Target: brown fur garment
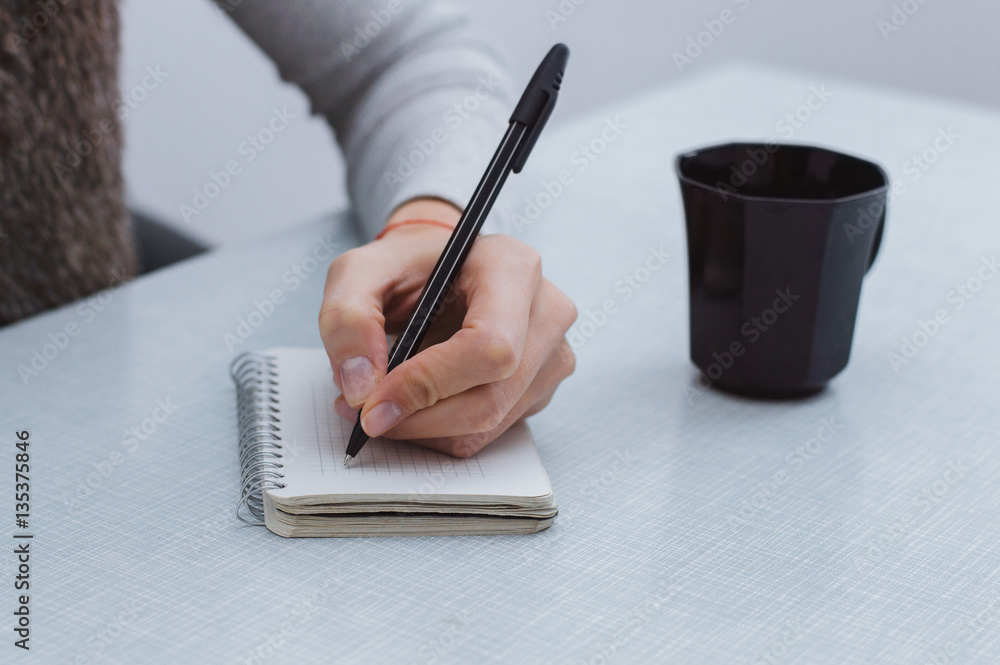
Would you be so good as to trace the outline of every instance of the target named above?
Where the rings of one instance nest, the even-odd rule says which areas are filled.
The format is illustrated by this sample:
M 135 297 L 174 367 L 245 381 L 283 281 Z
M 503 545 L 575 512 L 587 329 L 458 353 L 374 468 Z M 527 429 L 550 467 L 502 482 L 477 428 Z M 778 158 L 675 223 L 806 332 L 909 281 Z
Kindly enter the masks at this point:
M 0 326 L 113 285 L 134 274 L 136 262 L 128 215 L 124 205 L 120 155 L 122 142 L 117 75 L 119 28 L 116 0 L 1 0 L 0 5 Z

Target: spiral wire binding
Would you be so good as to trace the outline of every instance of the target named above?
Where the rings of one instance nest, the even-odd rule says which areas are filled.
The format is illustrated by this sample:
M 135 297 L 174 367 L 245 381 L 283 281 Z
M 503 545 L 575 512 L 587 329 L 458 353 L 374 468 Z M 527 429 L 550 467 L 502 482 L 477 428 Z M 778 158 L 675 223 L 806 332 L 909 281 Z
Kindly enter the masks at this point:
M 276 358 L 258 353 L 246 352 L 237 356 L 230 365 L 230 374 L 236 386 L 237 400 L 237 417 L 239 433 L 239 451 L 241 474 L 241 497 L 236 507 L 236 517 L 249 525 L 264 526 L 263 491 L 284 488 L 283 477 L 281 424 L 277 385 L 278 374 Z

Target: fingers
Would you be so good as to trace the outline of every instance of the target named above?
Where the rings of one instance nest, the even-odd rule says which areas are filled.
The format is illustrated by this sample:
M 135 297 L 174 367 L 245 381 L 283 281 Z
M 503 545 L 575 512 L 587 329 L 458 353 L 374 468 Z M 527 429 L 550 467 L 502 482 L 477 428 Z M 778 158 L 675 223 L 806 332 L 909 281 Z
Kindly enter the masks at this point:
M 576 360 L 564 336 L 577 315 L 572 302 L 542 276 L 538 252 L 508 236 L 488 236 L 477 240 L 452 291 L 462 300 L 444 311 L 432 331 L 440 333 L 443 325 L 458 332 L 437 339 L 428 334 L 423 350 L 388 374 L 385 327 L 409 313 L 447 235 L 400 228 L 381 240 L 340 256 L 330 267 L 320 317 L 321 334 L 343 396 L 335 401 L 335 410 L 348 421 L 356 420 L 359 406 L 365 433 L 413 440 L 423 445 L 463 457 L 473 454 L 505 431 L 511 424 L 546 407 L 560 382 L 573 372 Z M 449 313 L 457 316 L 447 325 Z
M 330 265 L 319 316 L 320 335 L 330 360 L 335 382 L 351 406 L 359 407 L 386 373 L 387 353 L 383 307 L 385 294 L 392 290 L 395 279 L 387 264 L 366 246 L 342 254 Z
M 346 401 L 342 394 L 334 400 L 334 408 L 338 415 L 353 424 L 357 419 L 357 409 L 351 407 Z
M 391 438 L 406 439 L 423 446 L 459 457 L 468 457 L 476 453 L 503 433 L 513 424 L 542 410 L 549 404 L 559 384 L 575 371 L 575 358 L 572 350 L 564 340 L 557 351 L 547 361 L 518 402 L 493 425 L 493 414 L 488 407 L 484 410 L 482 404 L 490 404 L 490 396 L 483 394 L 489 386 L 481 386 L 460 395 L 449 398 L 428 409 L 418 412 L 387 433 Z M 338 414 L 352 424 L 357 419 L 357 412 L 345 403 L 342 397 L 338 397 L 334 406 Z M 468 433 L 455 437 L 449 424 L 459 419 L 467 420 Z M 469 419 L 468 413 L 480 414 Z
M 349 403 L 359 406 L 371 392 L 380 378 L 385 375 L 387 354 L 382 307 L 382 295 L 391 283 L 391 276 L 379 270 L 357 265 L 365 260 L 363 251 L 353 250 L 342 255 L 331 264 L 319 316 L 320 335 L 330 360 L 335 382 Z
M 415 412 L 478 386 L 496 383 L 514 375 L 522 365 L 532 307 L 542 283 L 540 259 L 536 251 L 524 244 L 502 236 L 488 236 L 479 240 L 473 248 L 454 290 L 465 299 L 468 307 L 461 328 L 444 342 L 428 347 L 399 366 L 381 381 L 365 403 L 361 425 L 370 436 L 378 436 Z M 512 396 L 508 408 L 520 397 L 519 393 Z
M 576 308 L 568 298 L 546 280 L 541 295 L 535 301 L 526 349 L 519 369 L 509 378 L 493 384 L 482 385 L 440 401 L 431 407 L 417 411 L 386 432 L 387 437 L 412 440 L 416 443 L 462 457 L 473 454 L 502 433 L 515 421 L 538 412 L 546 406 L 557 386 L 574 372 L 575 356 L 565 337 L 565 333 L 576 318 Z
M 509 428 L 512 424 L 541 410 L 548 404 L 560 383 L 574 372 L 575 358 L 570 346 L 563 340 L 550 355 L 515 404 L 508 405 L 500 394 L 503 390 L 494 384 L 478 387 L 442 401 L 431 408 L 417 412 L 385 434 L 392 438 L 407 439 L 424 446 L 460 457 L 466 457 L 474 454 Z
M 331 363 L 335 382 L 351 406 L 359 409 L 387 371 L 386 321 L 394 322 L 408 314 L 448 237 L 447 229 L 426 225 L 422 227 L 401 228 L 380 240 L 344 253 L 332 262 L 329 268 L 319 317 L 320 333 Z

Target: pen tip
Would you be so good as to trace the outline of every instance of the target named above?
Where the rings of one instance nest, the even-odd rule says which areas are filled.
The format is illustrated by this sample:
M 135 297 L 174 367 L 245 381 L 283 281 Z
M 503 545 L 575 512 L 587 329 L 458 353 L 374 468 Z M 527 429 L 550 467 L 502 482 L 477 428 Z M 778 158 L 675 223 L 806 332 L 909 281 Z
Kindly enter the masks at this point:
M 344 467 L 349 467 L 352 460 L 353 460 L 353 456 L 349 455 L 346 455 L 345 458 L 344 463 Z

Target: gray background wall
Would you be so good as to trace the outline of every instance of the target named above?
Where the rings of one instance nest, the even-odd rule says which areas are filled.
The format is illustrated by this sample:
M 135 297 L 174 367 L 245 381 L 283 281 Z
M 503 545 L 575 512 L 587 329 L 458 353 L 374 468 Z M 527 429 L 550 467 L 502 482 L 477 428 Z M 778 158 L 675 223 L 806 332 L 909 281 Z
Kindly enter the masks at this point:
M 1000 3 L 978 0 L 847 0 L 797 3 L 756 0 L 684 0 L 664 3 L 651 0 L 466 0 L 481 27 L 494 33 L 510 54 L 517 79 L 526 81 L 541 55 L 555 41 L 567 42 L 573 52 L 555 123 L 599 107 L 604 102 L 637 94 L 732 60 L 746 60 L 859 80 L 886 87 L 945 96 L 1000 107 L 1000 78 L 996 42 Z M 309 116 L 306 98 L 296 89 L 282 83 L 266 57 L 209 0 L 124 1 L 121 88 L 131 107 L 127 117 L 125 166 L 130 204 L 216 245 L 256 238 L 346 206 L 343 165 L 325 121 Z M 285 109 L 295 117 L 196 215 L 184 220 L 179 206 L 194 203 L 194 188 L 203 189 L 230 159 L 246 159 L 244 140 L 267 125 L 276 109 Z M 679 67 L 673 57 L 725 10 L 732 11 L 732 20 L 691 62 Z M 900 28 L 888 32 L 894 15 Z M 388 0 L 375 0 L 374 7 L 382 8 Z

